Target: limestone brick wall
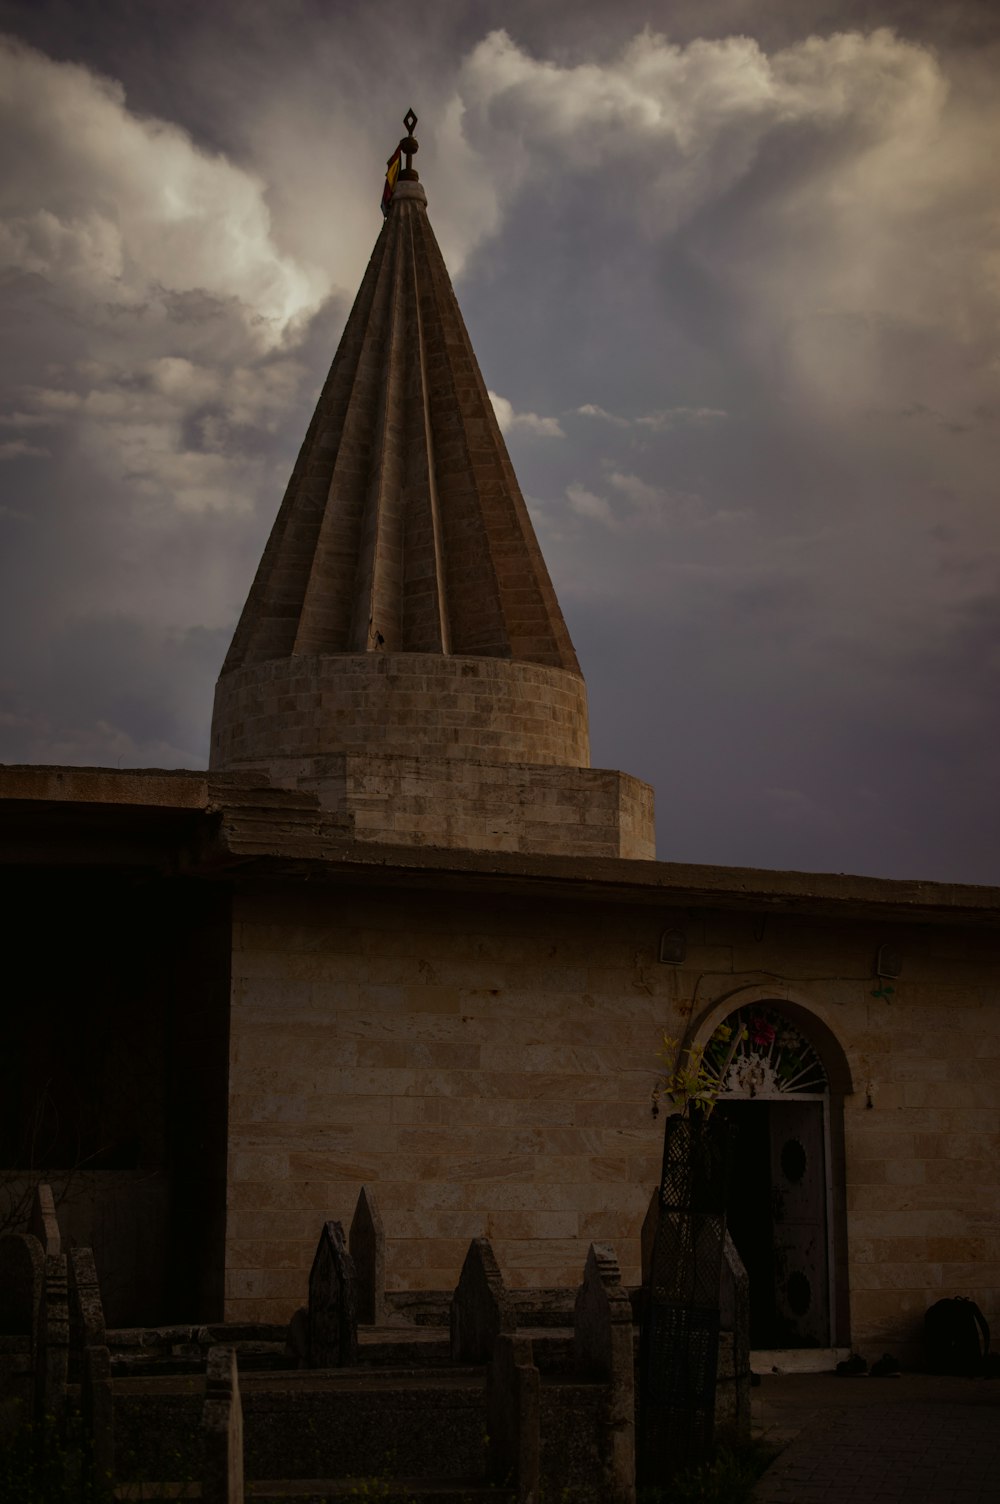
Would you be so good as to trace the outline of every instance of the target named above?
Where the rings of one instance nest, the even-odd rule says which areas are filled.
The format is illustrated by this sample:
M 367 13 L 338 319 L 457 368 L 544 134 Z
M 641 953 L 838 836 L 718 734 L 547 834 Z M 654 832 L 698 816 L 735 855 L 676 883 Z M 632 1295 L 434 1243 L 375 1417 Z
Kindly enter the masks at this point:
M 478 758 L 498 763 L 517 762 L 578 767 L 590 766 L 586 690 L 582 677 L 567 670 L 500 658 L 448 656 L 430 653 L 367 653 L 359 654 L 298 655 L 247 665 L 224 674 L 217 683 L 210 764 L 214 768 L 263 767 L 347 751 L 371 751 L 385 755 Z
M 511 1285 L 578 1283 L 589 1241 L 612 1237 L 633 1279 L 637 1271 L 639 1229 L 658 1170 L 661 1136 L 650 1114 L 649 1087 L 663 1003 L 646 977 L 648 964 L 632 957 L 641 931 L 622 913 L 577 915 L 570 909 L 443 895 L 439 898 L 369 890 L 244 900 L 238 908 L 233 973 L 227 1310 L 233 1318 L 284 1319 L 300 1302 L 322 1218 L 350 1219 L 361 1183 L 375 1187 L 389 1239 L 388 1278 L 394 1288 L 443 1288 L 455 1284 L 471 1236 L 488 1232 Z
M 638 859 L 652 859 L 655 855 L 655 796 L 653 788 L 640 780 L 629 775 L 615 773 L 618 802 L 618 826 L 620 834 L 620 856 Z
M 313 776 L 298 777 L 302 786 L 316 791 L 324 808 L 344 819 L 344 828 L 356 839 L 417 846 L 438 845 L 462 849 L 650 859 L 655 855 L 653 793 L 649 786 L 617 771 L 447 759 L 388 757 L 367 753 L 317 760 Z M 300 767 L 290 762 L 272 769 L 272 775 L 285 785 L 295 782 Z
M 874 999 L 867 987 L 863 1016 L 850 1042 L 858 1090 L 845 1112 L 851 1305 L 854 1327 L 877 1353 L 903 1335 L 916 1338 L 925 1307 L 943 1295 L 969 1295 L 979 1302 L 995 1330 L 1000 1317 L 1000 997 L 996 952 L 946 932 L 928 937 L 889 999 Z
M 227 1311 L 231 1319 L 284 1319 L 304 1299 L 309 1263 L 323 1218 L 349 1220 L 362 1182 L 376 1189 L 388 1235 L 390 1288 L 453 1286 L 470 1237 L 488 1232 L 511 1285 L 577 1283 L 590 1239 L 614 1244 L 628 1282 L 639 1279 L 638 1233 L 659 1168 L 661 1128 L 650 1116 L 649 1097 L 662 1030 L 675 1035 L 749 1001 L 768 999 L 807 1011 L 840 1045 L 855 1088 L 843 1101 L 840 1246 L 843 1318 L 855 1346 L 875 1357 L 886 1347 L 914 1356 L 923 1312 L 939 1295 L 969 1293 L 999 1325 L 1000 1247 L 996 1109 L 1000 1048 L 1000 946 L 993 935 L 951 929 L 641 905 L 619 905 L 331 886 L 238 898 L 233 955 Z M 905 966 L 890 994 L 872 975 L 875 952 L 884 943 L 900 951 Z M 658 962 L 660 933 L 680 928 L 687 950 L 680 966 Z

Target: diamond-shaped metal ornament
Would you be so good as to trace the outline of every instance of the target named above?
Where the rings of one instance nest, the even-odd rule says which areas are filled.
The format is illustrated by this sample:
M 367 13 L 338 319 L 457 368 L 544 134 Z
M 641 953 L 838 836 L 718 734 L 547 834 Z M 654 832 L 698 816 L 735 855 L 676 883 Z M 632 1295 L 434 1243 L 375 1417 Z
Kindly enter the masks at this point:
M 404 117 L 403 122 L 409 134 L 411 134 L 415 126 L 418 122 L 418 118 L 411 106 Z

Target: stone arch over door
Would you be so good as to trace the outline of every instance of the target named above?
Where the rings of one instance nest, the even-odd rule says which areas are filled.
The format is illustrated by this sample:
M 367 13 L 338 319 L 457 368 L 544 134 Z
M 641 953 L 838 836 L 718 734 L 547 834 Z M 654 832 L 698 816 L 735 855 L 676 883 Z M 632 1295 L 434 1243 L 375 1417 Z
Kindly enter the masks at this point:
M 758 1349 L 849 1346 L 846 1217 L 844 1185 L 843 1099 L 854 1089 L 847 1057 L 833 1030 L 814 1008 L 773 986 L 741 988 L 706 1009 L 688 1035 L 688 1044 L 706 1049 L 705 1063 L 720 1075 L 719 1111 L 732 1122 L 734 1162 L 729 1212 L 730 1230 L 751 1275 L 751 1345 Z

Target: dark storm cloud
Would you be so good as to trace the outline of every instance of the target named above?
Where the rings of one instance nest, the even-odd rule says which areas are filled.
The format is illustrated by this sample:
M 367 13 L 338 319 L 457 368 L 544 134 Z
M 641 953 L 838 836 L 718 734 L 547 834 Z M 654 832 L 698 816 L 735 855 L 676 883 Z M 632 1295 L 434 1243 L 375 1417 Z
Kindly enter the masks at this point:
M 0 6 L 7 31 L 0 235 L 0 317 L 8 355 L 0 412 L 7 733 L 2 755 L 36 760 L 198 764 L 205 759 L 212 681 L 378 227 L 378 176 L 406 105 L 415 104 L 431 212 L 589 680 L 595 762 L 630 769 L 657 786 L 661 857 L 996 880 L 997 596 L 1000 556 L 991 453 L 997 408 L 996 198 L 991 190 L 998 32 L 994 6 L 830 3 L 562 4 L 393 5 L 145 3 L 67 3 Z
M 21 662 L 30 668 L 30 695 L 15 687 L 8 692 L 3 722 L 6 756 L 11 761 L 132 766 L 198 766 L 203 760 L 203 685 L 215 672 L 228 644 L 228 629 L 193 628 L 179 633 L 160 630 L 138 617 L 92 615 L 67 621 L 55 630 L 37 659 L 31 643 L 21 643 Z

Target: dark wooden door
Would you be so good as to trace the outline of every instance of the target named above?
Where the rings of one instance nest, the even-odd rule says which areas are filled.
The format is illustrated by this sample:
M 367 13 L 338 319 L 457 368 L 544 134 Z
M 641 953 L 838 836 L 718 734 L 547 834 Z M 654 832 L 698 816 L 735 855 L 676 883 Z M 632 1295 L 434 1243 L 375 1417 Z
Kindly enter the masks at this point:
M 787 1099 L 725 1101 L 717 1108 L 733 1123 L 733 1150 L 727 1218 L 729 1229 L 750 1278 L 751 1346 L 756 1349 L 829 1346 L 830 1329 L 826 1167 L 823 1101 Z
M 771 1205 L 774 1253 L 775 1311 L 778 1328 L 788 1334 L 781 1346 L 830 1346 L 830 1332 L 826 1165 L 823 1102 L 790 1100 L 769 1102 Z

